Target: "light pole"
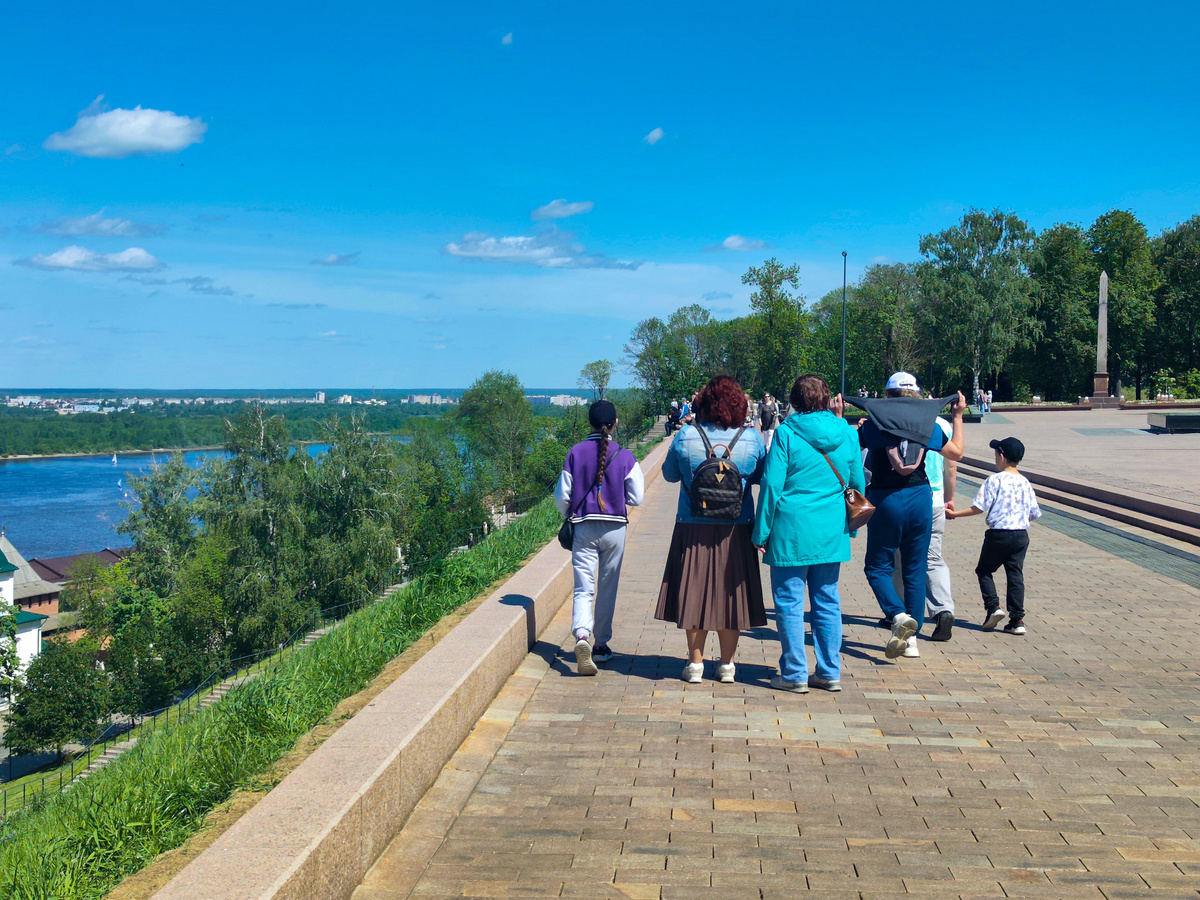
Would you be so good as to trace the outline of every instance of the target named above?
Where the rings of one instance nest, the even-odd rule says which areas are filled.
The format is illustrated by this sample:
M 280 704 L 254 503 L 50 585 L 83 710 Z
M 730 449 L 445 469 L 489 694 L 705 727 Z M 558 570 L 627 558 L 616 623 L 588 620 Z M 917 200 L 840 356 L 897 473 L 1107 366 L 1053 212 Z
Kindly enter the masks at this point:
M 846 390 L 846 307 L 847 285 L 847 252 L 842 250 L 843 262 L 843 285 L 842 308 L 842 331 L 841 354 L 841 388 L 840 393 L 844 398 Z

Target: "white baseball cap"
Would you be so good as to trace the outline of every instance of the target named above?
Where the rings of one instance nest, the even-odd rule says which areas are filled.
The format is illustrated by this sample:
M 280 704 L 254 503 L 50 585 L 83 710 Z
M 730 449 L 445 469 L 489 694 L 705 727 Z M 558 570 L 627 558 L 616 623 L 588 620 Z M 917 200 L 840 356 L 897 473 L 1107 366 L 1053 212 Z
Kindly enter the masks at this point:
M 893 374 L 888 380 L 886 385 L 886 389 L 891 390 L 918 390 L 917 380 L 914 375 L 901 371 Z

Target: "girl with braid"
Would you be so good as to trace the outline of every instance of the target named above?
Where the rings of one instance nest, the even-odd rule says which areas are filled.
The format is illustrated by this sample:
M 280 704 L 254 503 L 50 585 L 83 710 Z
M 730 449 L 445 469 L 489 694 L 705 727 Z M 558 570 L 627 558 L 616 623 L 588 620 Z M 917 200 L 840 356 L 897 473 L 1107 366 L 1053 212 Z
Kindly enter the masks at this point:
M 626 537 L 627 509 L 643 502 L 644 476 L 631 451 L 619 447 L 611 438 L 618 421 L 615 406 L 608 400 L 599 400 L 589 408 L 590 435 L 568 452 L 555 492 L 558 510 L 575 524 L 572 555 L 574 577 L 573 630 L 578 675 L 597 675 L 596 662 L 607 662 L 613 655 L 608 643 L 612 636 L 612 623 Z

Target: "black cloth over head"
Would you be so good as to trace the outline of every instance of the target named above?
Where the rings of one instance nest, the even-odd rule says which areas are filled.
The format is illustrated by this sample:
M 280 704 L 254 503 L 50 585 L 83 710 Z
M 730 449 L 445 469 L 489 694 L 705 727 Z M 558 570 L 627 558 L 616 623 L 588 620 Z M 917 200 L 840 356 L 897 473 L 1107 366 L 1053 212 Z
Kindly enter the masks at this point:
M 868 421 L 863 423 L 860 429 L 860 445 L 867 448 L 897 446 L 900 441 L 912 441 L 927 446 L 933 437 L 937 418 L 942 409 L 956 400 L 957 394 L 945 397 L 930 399 L 908 397 L 878 398 L 846 397 L 844 401 L 867 412 Z

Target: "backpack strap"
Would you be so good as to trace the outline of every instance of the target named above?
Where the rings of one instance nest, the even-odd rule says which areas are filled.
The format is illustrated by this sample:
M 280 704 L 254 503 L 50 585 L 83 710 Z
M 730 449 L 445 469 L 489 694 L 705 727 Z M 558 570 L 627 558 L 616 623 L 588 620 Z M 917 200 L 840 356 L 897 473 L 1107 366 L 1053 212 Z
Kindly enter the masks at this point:
M 693 426 L 700 436 L 706 451 L 706 457 L 709 458 L 713 457 L 714 453 L 713 446 L 708 437 L 703 427 L 699 425 L 693 425 Z

